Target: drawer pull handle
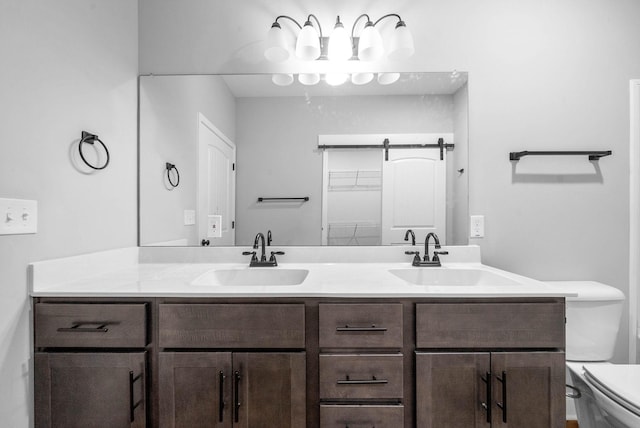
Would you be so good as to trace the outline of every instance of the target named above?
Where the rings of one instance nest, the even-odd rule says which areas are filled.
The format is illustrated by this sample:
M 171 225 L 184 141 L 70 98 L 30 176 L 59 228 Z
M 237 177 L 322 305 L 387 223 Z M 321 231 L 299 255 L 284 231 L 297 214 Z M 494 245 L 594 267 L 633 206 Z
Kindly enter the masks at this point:
M 360 385 L 383 384 L 387 384 L 389 380 L 383 379 L 377 379 L 376 376 L 372 376 L 372 379 L 351 380 L 349 375 L 347 375 L 345 380 L 338 380 L 337 383 L 339 385 Z
M 486 401 L 481 403 L 482 408 L 486 410 L 486 419 L 487 423 L 491 423 L 491 417 L 492 419 L 491 411 L 491 407 L 492 391 L 491 386 L 492 382 L 491 377 L 491 372 L 485 372 L 486 377 L 480 376 L 482 381 L 486 383 Z
M 62 327 L 57 329 L 58 332 L 67 332 L 90 333 L 105 333 L 109 330 L 106 326 L 117 323 L 111 322 L 106 322 L 98 321 L 96 322 L 74 322 L 71 327 L 64 328 Z M 97 327 L 83 327 L 81 326 L 94 325 Z
M 134 383 L 137 381 L 142 379 L 142 373 L 134 377 L 133 371 L 129 371 L 129 390 L 130 418 L 130 422 L 134 422 L 135 416 L 135 409 L 143 403 L 144 398 L 142 398 L 136 403 L 134 403 Z
M 224 397 L 224 384 L 225 376 L 223 371 L 220 371 L 219 374 L 219 422 L 223 422 L 224 416 L 224 410 L 225 406 Z
M 241 405 L 240 401 L 239 390 L 239 385 L 241 378 L 239 371 L 235 371 L 234 374 L 234 422 L 239 422 L 239 414 Z
M 371 327 L 351 327 L 347 325 L 343 327 L 337 327 L 336 330 L 338 332 L 368 332 L 387 331 L 387 328 L 383 327 L 376 327 L 374 323 Z
M 497 380 L 502 384 L 502 403 L 496 403 L 497 407 L 499 407 L 502 411 L 502 419 L 504 423 L 507 423 L 507 374 L 504 370 L 501 377 L 496 376 Z

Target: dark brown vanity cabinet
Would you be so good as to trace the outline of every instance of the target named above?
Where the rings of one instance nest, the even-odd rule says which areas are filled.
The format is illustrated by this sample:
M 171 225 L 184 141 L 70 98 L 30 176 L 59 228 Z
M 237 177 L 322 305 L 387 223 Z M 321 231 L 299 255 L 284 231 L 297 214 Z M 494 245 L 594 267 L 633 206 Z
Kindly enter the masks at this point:
M 87 299 L 36 298 L 34 308 L 35 427 L 90 427 L 119 428 L 144 427 L 307 428 L 492 427 L 563 428 L 565 423 L 564 394 L 564 301 L 560 298 L 400 298 L 396 299 L 348 298 L 154 298 Z
M 305 317 L 304 304 L 160 304 L 159 309 L 160 348 L 159 359 L 159 413 L 160 427 L 182 428 L 217 427 L 269 428 L 274 427 L 293 428 L 304 427 L 306 423 L 306 386 Z
M 449 304 L 418 304 L 416 309 L 417 345 L 425 350 L 416 351 L 416 414 L 418 426 L 427 428 L 468 427 L 498 427 L 559 428 L 565 426 L 564 389 L 565 366 L 564 345 L 564 303 L 471 303 L 447 305 Z M 453 352 L 442 351 L 442 348 L 457 349 Z M 457 351 L 467 348 L 466 352 Z
M 319 378 L 320 424 L 322 428 L 366 427 L 393 428 L 404 426 L 404 374 L 403 305 L 399 303 L 319 303 Z
M 161 427 L 189 428 L 202 427 L 288 427 L 305 426 L 305 354 L 300 352 L 282 353 L 258 352 L 251 353 L 233 352 L 161 352 L 159 358 L 159 403 Z
M 146 327 L 147 307 L 146 303 L 126 304 L 74 304 L 36 303 L 35 308 L 35 328 L 34 385 L 35 427 L 52 428 L 94 427 L 117 428 L 146 427 L 147 377 Z

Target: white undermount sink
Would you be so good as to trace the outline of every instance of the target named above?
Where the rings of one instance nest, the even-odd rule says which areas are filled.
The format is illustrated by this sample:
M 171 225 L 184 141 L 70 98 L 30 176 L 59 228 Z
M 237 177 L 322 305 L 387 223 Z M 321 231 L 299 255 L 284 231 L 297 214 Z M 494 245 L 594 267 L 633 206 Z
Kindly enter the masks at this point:
M 390 269 L 389 272 L 399 278 L 407 282 L 415 285 L 432 286 L 502 286 L 519 285 L 520 283 L 508 277 L 496 273 L 481 269 L 462 269 L 448 268 L 426 267 L 414 267 L 412 268 Z
M 199 286 L 287 286 L 300 285 L 306 278 L 309 271 L 305 269 L 267 268 L 250 268 L 229 269 L 214 269 L 204 273 L 194 280 L 190 285 Z

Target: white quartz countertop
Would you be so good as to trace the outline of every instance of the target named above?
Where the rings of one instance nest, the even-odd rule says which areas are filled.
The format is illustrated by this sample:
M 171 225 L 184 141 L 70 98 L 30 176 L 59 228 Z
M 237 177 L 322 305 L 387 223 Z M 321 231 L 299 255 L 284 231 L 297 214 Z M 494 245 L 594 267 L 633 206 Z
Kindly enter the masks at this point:
M 121 264 L 112 260 L 99 268 L 91 269 L 92 259 L 77 259 L 69 261 L 35 263 L 31 265 L 31 295 L 42 297 L 330 297 L 373 298 L 404 297 L 421 298 L 471 297 L 478 298 L 527 297 L 566 297 L 567 293 L 542 282 L 484 265 L 478 262 L 442 263 L 442 267 L 412 267 L 410 261 L 398 262 L 349 262 L 335 263 L 327 262 L 295 263 L 281 262 L 278 267 L 258 268 L 249 268 L 247 263 L 192 263 L 188 262 L 168 263 L 156 263 L 140 262 L 137 255 L 126 254 Z M 200 285 L 202 276 L 213 270 L 244 270 L 249 269 L 290 270 L 308 270 L 306 277 L 300 285 L 224 285 L 208 284 Z M 420 285 L 412 283 L 393 274 L 393 270 L 400 270 L 412 276 L 421 276 L 413 271 L 424 270 L 425 275 L 433 275 L 440 271 L 453 271 L 457 274 L 474 273 L 488 274 L 487 278 L 478 280 L 473 284 L 452 285 L 452 283 L 441 283 L 434 285 Z M 76 266 L 80 260 L 82 266 L 75 275 L 68 273 L 69 266 Z

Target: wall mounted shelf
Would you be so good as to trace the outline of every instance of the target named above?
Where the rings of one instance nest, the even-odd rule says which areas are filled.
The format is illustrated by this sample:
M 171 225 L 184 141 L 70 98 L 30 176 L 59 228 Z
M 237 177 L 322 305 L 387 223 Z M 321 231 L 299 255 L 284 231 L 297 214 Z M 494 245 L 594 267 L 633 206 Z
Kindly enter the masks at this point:
M 587 155 L 590 161 L 597 161 L 602 157 L 611 155 L 613 151 L 609 150 L 607 151 L 530 151 L 510 152 L 509 157 L 510 161 L 519 161 L 522 157 L 531 155 L 538 156 L 545 156 L 568 155 Z

